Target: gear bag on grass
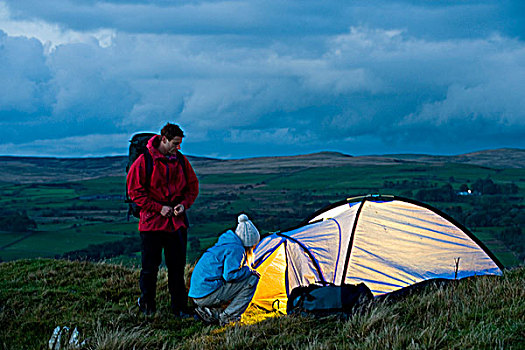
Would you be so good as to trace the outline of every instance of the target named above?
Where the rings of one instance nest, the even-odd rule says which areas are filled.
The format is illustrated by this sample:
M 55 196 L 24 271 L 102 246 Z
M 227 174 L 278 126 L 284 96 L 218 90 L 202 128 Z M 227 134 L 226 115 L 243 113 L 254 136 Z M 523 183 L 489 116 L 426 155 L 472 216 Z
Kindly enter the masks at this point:
M 345 284 L 338 286 L 332 284 L 324 285 L 320 285 L 312 284 L 308 286 L 303 286 L 297 287 L 292 290 L 288 299 L 287 310 L 287 314 L 311 314 L 317 316 L 325 316 L 335 314 L 351 314 L 354 308 L 364 304 L 373 299 L 373 295 L 368 287 L 363 282 L 356 285 Z

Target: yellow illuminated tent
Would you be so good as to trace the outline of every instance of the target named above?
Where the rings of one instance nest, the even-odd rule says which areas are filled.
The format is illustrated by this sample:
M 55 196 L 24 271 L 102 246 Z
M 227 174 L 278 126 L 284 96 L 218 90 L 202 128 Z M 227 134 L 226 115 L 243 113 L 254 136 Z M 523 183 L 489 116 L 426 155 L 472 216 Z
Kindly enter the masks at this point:
M 474 235 L 464 227 L 445 214 L 423 203 L 395 196 L 366 196 L 344 200 L 319 211 L 297 228 L 272 234 L 262 239 L 255 251 L 255 268 L 262 275 L 252 302 L 263 309 L 285 311 L 288 295 L 295 287 L 328 283 L 337 285 L 365 283 L 376 297 L 431 279 L 456 279 L 478 275 L 502 275 L 502 265 Z

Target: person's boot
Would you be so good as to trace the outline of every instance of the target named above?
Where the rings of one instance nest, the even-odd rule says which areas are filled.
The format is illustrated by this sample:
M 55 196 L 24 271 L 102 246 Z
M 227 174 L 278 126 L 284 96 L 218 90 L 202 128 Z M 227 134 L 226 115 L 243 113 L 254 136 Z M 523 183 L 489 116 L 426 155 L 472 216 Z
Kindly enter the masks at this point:
M 156 309 L 155 305 L 151 305 L 151 303 L 149 303 L 143 300 L 139 297 L 137 301 L 138 307 L 140 312 L 141 312 L 146 316 L 150 316 L 156 313 Z
M 219 314 L 217 310 L 206 307 L 201 307 L 199 306 L 195 308 L 195 312 L 197 316 L 198 316 L 200 320 L 207 324 L 219 324 L 219 317 L 218 319 Z
M 180 298 L 178 298 L 173 295 L 171 297 L 171 309 L 172 313 L 175 317 L 176 318 L 184 319 L 188 318 L 193 317 L 192 313 L 188 307 L 187 304 L 187 297 L 181 301 Z
M 241 316 L 231 316 L 227 314 L 224 312 L 222 312 L 218 317 L 220 322 L 219 323 L 221 327 L 224 326 L 231 324 L 232 324 L 241 320 Z
M 172 308 L 172 314 L 173 314 L 175 318 L 182 319 L 187 319 L 193 317 L 190 311 L 188 310 L 183 310 L 176 308 Z

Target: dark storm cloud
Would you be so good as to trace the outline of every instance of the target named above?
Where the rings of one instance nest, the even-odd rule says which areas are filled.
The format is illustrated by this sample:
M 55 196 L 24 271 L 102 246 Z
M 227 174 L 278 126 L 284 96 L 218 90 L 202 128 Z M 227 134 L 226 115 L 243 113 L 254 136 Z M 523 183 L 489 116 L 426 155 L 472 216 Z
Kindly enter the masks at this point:
M 111 28 L 132 33 L 210 34 L 214 35 L 227 34 L 265 37 L 270 34 L 279 36 L 294 35 L 322 35 L 340 33 L 352 25 L 376 27 L 387 29 L 402 28 L 414 35 L 437 38 L 483 36 L 495 31 L 511 36 L 523 36 L 523 18 L 525 7 L 520 1 L 390 1 L 381 0 L 356 2 L 332 1 L 176 1 L 81 1 L 59 0 L 38 1 L 32 0 L 5 0 L 15 17 L 21 19 L 40 19 L 79 30 Z
M 515 2 L 379 1 L 364 2 L 272 1 L 77 1 L 52 0 L 46 1 L 0 1 L 0 16 L 4 8 L 0 52 L 0 77 L 8 83 L 1 87 L 0 108 L 2 131 L 0 154 L 30 154 L 35 148 L 44 147 L 52 153 L 71 152 L 75 155 L 125 153 L 127 135 L 139 130 L 158 130 L 167 119 L 182 124 L 189 138 L 184 142 L 187 152 L 221 157 L 314 152 L 329 149 L 355 154 L 404 152 L 457 153 L 478 149 L 508 146 L 524 147 L 525 121 L 523 96 L 525 89 L 525 44 L 521 39 L 523 7 Z M 34 140 L 18 141 L 17 137 L 26 126 L 32 126 Z M 78 142 L 81 148 L 70 147 Z
M 0 31 L 0 77 L 2 81 L 0 88 L 0 111 L 2 131 L 2 143 L 21 141 L 21 135 L 27 140 L 41 138 L 45 139 L 75 136 L 93 133 L 117 131 L 114 118 L 122 119 L 131 111 L 137 98 L 127 81 L 114 75 L 114 67 L 118 66 L 118 62 L 113 62 L 98 45 L 74 44 L 61 46 L 48 57 L 44 56 L 44 48 L 38 40 L 19 37 L 10 37 Z
M 31 114 L 43 109 L 47 109 L 50 103 L 48 90 L 51 77 L 51 73 L 42 54 L 42 45 L 37 39 L 15 38 L 7 36 L 4 32 L 0 31 L 0 79 L 2 83 L 0 85 L 0 101 L 1 111 L 8 111 Z M 2 120 L 8 120 L 11 118 L 6 114 Z

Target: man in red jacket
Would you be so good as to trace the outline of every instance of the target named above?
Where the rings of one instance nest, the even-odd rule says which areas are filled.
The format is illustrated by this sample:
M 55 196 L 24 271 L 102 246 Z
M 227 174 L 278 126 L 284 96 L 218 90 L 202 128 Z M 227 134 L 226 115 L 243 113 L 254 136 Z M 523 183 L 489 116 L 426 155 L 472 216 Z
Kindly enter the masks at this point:
M 130 168 L 127 178 L 128 193 L 132 201 L 141 207 L 139 226 L 141 239 L 142 267 L 139 281 L 141 293 L 138 303 L 140 311 L 148 315 L 156 312 L 156 287 L 158 270 L 162 260 L 162 250 L 164 249 L 165 262 L 168 270 L 168 285 L 171 296 L 171 308 L 176 317 L 186 317 L 187 301 L 187 294 L 184 278 L 184 272 L 186 261 L 187 230 L 188 224 L 186 213 L 195 200 L 199 192 L 198 180 L 192 167 L 186 157 L 179 152 L 184 135 L 182 130 L 177 125 L 168 123 L 162 128 L 161 134 L 151 138 L 146 146 L 153 161 L 153 168 L 148 182 L 147 163 L 144 154 L 139 156 Z

